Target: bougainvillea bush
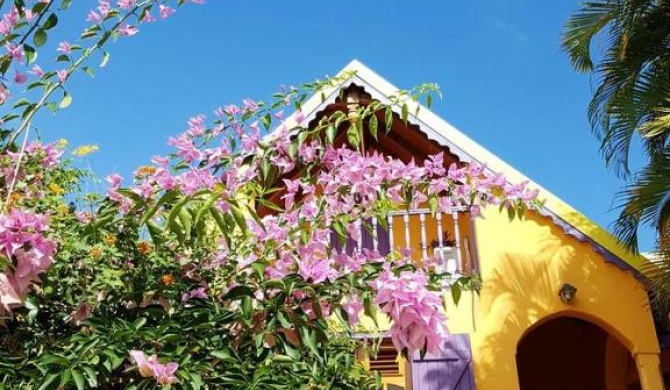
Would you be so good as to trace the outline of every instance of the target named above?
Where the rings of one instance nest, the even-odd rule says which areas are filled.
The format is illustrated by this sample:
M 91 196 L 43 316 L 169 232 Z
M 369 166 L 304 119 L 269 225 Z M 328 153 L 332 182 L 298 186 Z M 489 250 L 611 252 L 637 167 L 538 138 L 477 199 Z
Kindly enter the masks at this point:
M 376 102 L 306 122 L 300 104 L 309 96 L 344 83 L 351 74 L 298 87 L 282 88 L 266 103 L 248 99 L 216 109 L 210 118 L 200 114 L 188 119 L 186 131 L 168 140 L 174 151 L 168 156 L 156 156 L 126 179 L 115 173 L 105 177 L 108 187 L 104 193 L 85 193 L 79 188 L 90 175 L 72 165 L 65 153 L 65 142 L 17 141 L 30 127 L 27 121 L 46 99 L 33 103 L 15 102 L 13 111 L 28 110 L 15 116 L 19 125 L 4 134 L 0 163 L 0 194 L 3 200 L 0 221 L 0 386 L 10 389 L 149 389 L 153 388 L 216 389 L 375 389 L 379 383 L 354 358 L 355 341 L 349 336 L 362 317 L 390 319 L 390 335 L 400 353 L 438 352 L 447 335 L 442 307 L 443 275 L 423 268 L 430 262 L 414 263 L 407 251 L 383 255 L 366 249 L 342 254 L 333 242 L 360 238 L 359 226 L 374 217 L 383 223 L 387 213 L 426 204 L 434 212 L 457 206 L 469 207 L 474 216 L 481 207 L 495 205 L 516 213 L 535 206 L 537 193 L 523 184 L 513 185 L 479 165 L 444 167 L 442 155 L 408 164 L 387 156 L 364 152 L 360 143 L 365 131 L 375 135 L 389 128 L 392 121 L 408 120 L 408 102 L 434 92 L 432 85 L 397 94 L 388 107 Z M 114 8 L 105 0 L 87 16 L 94 24 L 112 20 L 114 26 L 90 32 L 126 36 L 138 31 L 128 20 L 148 23 L 152 6 L 163 18 L 175 11 L 164 1 L 121 1 Z M 0 22 L 8 47 L 6 72 L 20 64 L 17 39 L 47 28 L 30 29 L 25 11 L 13 9 Z M 67 81 L 56 73 L 36 75 L 46 97 L 53 86 Z M 48 2 L 36 2 L 31 20 L 49 20 Z M 337 146 L 334 141 L 338 132 L 346 132 L 347 143 Z M 60 43 L 57 50 L 70 53 L 76 46 Z M 70 104 L 66 92 L 58 106 Z M 10 36 L 16 27 L 27 32 Z

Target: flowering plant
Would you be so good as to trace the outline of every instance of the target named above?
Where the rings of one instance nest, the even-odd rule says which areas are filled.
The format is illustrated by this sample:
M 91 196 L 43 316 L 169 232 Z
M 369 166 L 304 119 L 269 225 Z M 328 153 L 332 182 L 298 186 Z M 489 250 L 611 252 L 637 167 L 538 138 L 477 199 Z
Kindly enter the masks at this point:
M 167 142 L 175 149 L 169 156 L 156 156 L 126 181 L 118 174 L 109 174 L 106 194 L 82 194 L 78 186 L 88 175 L 63 159 L 64 144 L 15 143 L 40 107 L 66 108 L 72 98 L 62 88 L 68 77 L 111 37 L 135 35 L 138 25 L 153 20 L 152 9 L 165 19 L 175 11 L 164 1 L 118 0 L 116 7 L 103 0 L 87 16 L 92 25 L 81 38 L 95 42 L 89 50 L 61 41 L 57 50 L 70 68 L 49 73 L 36 68 L 29 89 L 42 88 L 42 94 L 34 103 L 18 99 L 12 106 L 22 113 L 5 116 L 5 124 L 17 119 L 18 125 L 2 139 L 0 194 L 5 201 L 0 216 L 0 380 L 6 387 L 20 389 L 103 388 L 145 389 L 157 387 L 259 389 L 302 388 L 374 389 L 377 384 L 353 358 L 353 340 L 335 335 L 330 323 L 338 320 L 345 334 L 359 325 L 364 315 L 374 321 L 383 315 L 391 321 L 390 335 L 400 353 L 437 352 L 447 336 L 441 295 L 443 274 L 433 272 L 412 260 L 408 251 L 382 254 L 368 247 L 346 252 L 334 244 L 337 240 L 361 240 L 361 230 L 372 218 L 383 224 L 390 212 L 427 205 L 433 213 L 463 206 L 475 217 L 483 206 L 496 205 L 516 214 L 536 205 L 537 192 L 506 180 L 477 164 L 444 166 L 443 154 L 410 163 L 365 150 L 362 141 L 409 119 L 409 99 L 429 98 L 436 90 L 430 84 L 392 98 L 389 105 L 374 101 L 308 118 L 301 111 L 306 98 L 347 82 L 350 74 L 293 88 L 281 88 L 268 103 L 248 99 L 216 109 L 211 120 L 200 114 L 188 119 L 186 131 Z M 22 61 L 35 62 L 27 38 L 41 44 L 57 19 L 48 0 L 29 5 L 19 0 L 0 22 L 8 53 L 2 58 L 2 75 L 14 68 L 16 86 L 26 82 Z M 9 85 L 4 82 L 1 105 L 8 102 Z M 58 90 L 61 102 L 48 102 Z M 77 149 L 76 156 L 96 148 Z M 283 110 L 296 111 L 286 119 Z

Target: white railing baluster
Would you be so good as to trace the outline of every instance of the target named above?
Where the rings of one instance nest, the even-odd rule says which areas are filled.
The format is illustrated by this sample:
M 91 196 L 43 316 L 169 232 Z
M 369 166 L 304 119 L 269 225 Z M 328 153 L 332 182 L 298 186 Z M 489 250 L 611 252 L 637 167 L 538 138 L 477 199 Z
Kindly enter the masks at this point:
M 410 214 L 408 210 L 404 215 L 403 218 L 404 219 L 405 247 L 410 250 Z
M 427 250 L 428 246 L 427 242 L 426 225 L 426 214 L 422 213 L 419 216 L 420 220 L 421 238 L 421 244 L 423 260 L 428 258 L 428 252 Z
M 389 246 L 389 250 L 391 253 L 394 249 L 394 237 L 393 224 L 393 220 L 394 218 L 392 214 L 387 215 L 388 223 L 388 228 Z
M 436 215 L 437 233 L 438 248 L 443 246 L 443 238 L 442 217 L 442 212 L 437 211 Z
M 456 267 L 457 272 L 462 270 L 462 263 L 460 247 L 461 248 L 460 240 L 459 219 L 459 213 L 456 211 L 452 211 L 451 215 L 454 222 L 454 237 L 455 245 L 454 249 L 455 251 Z
M 378 245 L 377 228 L 378 224 L 377 223 L 377 218 L 373 216 L 372 221 L 372 231 L 373 247 L 373 251 L 378 251 Z
M 442 216 L 442 212 L 438 211 L 436 214 L 437 236 L 438 248 L 440 248 L 439 252 L 439 270 L 442 271 L 446 269 L 445 259 L 442 252 L 443 240 Z M 433 252 L 433 256 L 436 257 L 438 256 L 434 247 Z

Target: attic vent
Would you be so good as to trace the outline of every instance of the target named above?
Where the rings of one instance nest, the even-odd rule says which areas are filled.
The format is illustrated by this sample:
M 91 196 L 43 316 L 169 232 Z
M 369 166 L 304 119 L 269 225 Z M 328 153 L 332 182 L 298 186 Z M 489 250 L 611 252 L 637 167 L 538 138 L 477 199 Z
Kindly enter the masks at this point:
M 370 356 L 370 371 L 378 371 L 383 377 L 392 376 L 400 376 L 400 368 L 397 359 L 398 355 L 397 351 L 393 345 L 391 339 L 386 338 L 382 342 L 379 348 L 379 350 L 376 356 Z

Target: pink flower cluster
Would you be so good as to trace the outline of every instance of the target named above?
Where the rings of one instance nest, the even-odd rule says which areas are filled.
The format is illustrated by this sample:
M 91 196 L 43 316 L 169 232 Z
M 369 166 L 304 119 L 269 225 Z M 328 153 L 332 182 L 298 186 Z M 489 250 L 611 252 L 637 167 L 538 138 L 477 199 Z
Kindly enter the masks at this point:
M 32 283 L 39 280 L 39 275 L 47 270 L 53 261 L 56 250 L 56 244 L 45 237 L 45 233 L 48 228 L 46 218 L 42 215 L 14 209 L 7 215 L 0 215 L 0 253 L 12 262 L 13 267 L 0 274 L 0 313 L 10 314 L 12 309 L 22 304 Z
M 144 352 L 137 350 L 132 350 L 128 352 L 137 366 L 139 372 L 142 377 L 153 377 L 160 385 L 165 386 L 172 384 L 178 381 L 175 373 L 179 367 L 178 363 L 172 362 L 161 364 L 158 360 L 156 355 L 146 356 Z
M 447 337 L 447 330 L 445 325 L 446 317 L 441 311 L 442 301 L 438 293 L 427 289 L 428 279 L 422 271 L 409 272 L 405 270 L 396 277 L 390 270 L 383 273 L 373 284 L 373 288 L 377 290 L 376 304 L 392 318 L 392 325 L 390 331 L 394 345 L 398 350 L 407 349 L 409 353 L 426 348 L 427 352 L 434 354 L 438 353 Z

